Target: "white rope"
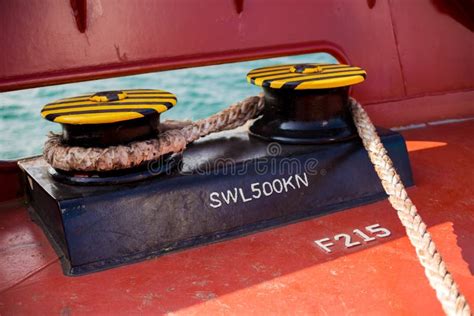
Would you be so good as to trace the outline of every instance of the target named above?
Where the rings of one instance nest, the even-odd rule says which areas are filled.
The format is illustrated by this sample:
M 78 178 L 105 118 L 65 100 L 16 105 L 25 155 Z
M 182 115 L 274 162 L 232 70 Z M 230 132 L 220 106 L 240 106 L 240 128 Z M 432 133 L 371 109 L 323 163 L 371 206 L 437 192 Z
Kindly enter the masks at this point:
M 460 315 L 467 316 L 471 315 L 470 308 L 465 298 L 460 292 L 457 285 L 449 272 L 428 231 L 426 226 L 413 203 L 409 197 L 402 182 L 377 133 L 375 128 L 366 112 L 358 102 L 351 98 L 350 103 L 354 121 L 360 137 L 372 163 L 392 206 L 397 212 L 399 218 L 406 231 L 408 237 L 415 250 L 420 263 L 424 268 L 426 276 L 431 286 L 435 291 L 444 311 L 448 315 Z

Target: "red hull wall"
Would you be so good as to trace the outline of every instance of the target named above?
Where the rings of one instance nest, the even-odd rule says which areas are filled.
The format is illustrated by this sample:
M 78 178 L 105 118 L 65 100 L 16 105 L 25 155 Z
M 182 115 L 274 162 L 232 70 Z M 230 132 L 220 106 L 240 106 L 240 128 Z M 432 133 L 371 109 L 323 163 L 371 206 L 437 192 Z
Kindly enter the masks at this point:
M 347 61 L 367 69 L 369 76 L 366 83 L 357 87 L 354 92 L 361 101 L 372 103 L 423 95 L 473 89 L 474 58 L 474 38 L 470 29 L 460 21 L 456 11 L 443 10 L 443 5 L 460 1 L 403 0 L 399 1 L 301 0 L 297 1 L 283 0 L 273 1 L 271 7 L 266 0 L 238 1 L 209 0 L 205 1 L 136 1 L 88 0 L 84 16 L 85 32 L 79 30 L 69 1 L 19 0 L 0 2 L 0 27 L 3 45 L 0 62 L 0 91 L 105 77 L 281 55 L 325 51 L 332 53 L 342 61 Z
M 365 104 L 373 120 L 379 125 L 390 127 L 446 119 L 474 116 L 474 53 L 473 20 L 468 15 L 473 11 L 469 0 L 372 0 L 362 1 L 340 0 L 275 0 L 271 5 L 265 0 L 146 1 L 110 0 L 19 0 L 0 2 L 0 40 L 3 45 L 0 51 L 0 92 L 10 90 L 154 71 L 276 56 L 324 51 L 331 53 L 342 62 L 348 62 L 362 67 L 368 71 L 368 81 L 354 88 L 353 95 Z M 15 176 L 16 168 L 1 163 L 3 176 Z M 11 198 L 17 187 L 1 191 L 0 200 Z

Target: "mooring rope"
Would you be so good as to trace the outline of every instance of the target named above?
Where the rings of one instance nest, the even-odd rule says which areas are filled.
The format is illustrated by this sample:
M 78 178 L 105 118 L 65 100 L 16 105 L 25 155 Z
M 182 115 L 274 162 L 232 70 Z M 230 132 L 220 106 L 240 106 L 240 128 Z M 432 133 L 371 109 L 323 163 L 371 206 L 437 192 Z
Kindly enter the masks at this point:
M 209 117 L 195 122 L 165 121 L 160 125 L 161 133 L 155 138 L 143 141 L 138 141 L 124 145 L 112 146 L 104 148 L 98 147 L 91 147 L 67 146 L 61 140 L 61 135 L 50 133 L 44 147 L 43 157 L 53 168 L 68 171 L 72 170 L 81 172 L 118 170 L 131 168 L 146 162 L 155 160 L 168 153 L 178 153 L 184 151 L 187 145 L 200 138 L 215 132 L 233 129 L 243 125 L 251 119 L 260 115 L 264 104 L 262 96 L 253 96 L 237 103 Z
M 44 157 L 49 164 L 58 169 L 67 170 L 90 171 L 105 171 L 129 168 L 154 159 L 169 153 L 176 153 L 184 151 L 187 145 L 200 138 L 215 132 L 232 129 L 244 125 L 248 120 L 258 117 L 263 109 L 265 99 L 261 96 L 254 96 L 237 103 L 216 114 L 204 119 L 194 122 L 166 121 L 161 124 L 159 138 L 106 148 L 88 148 L 62 145 L 61 135 L 51 134 L 45 145 Z M 471 315 L 470 308 L 464 296 L 460 293 L 458 288 L 447 268 L 414 204 L 410 199 L 400 178 L 379 137 L 373 124 L 365 111 L 357 101 L 351 98 L 350 103 L 354 121 L 359 135 L 392 206 L 396 211 L 411 243 L 415 249 L 418 258 L 432 287 L 435 291 L 438 299 L 447 315 L 459 315 L 466 316 Z
M 399 218 L 413 247 L 415 248 L 417 256 L 424 269 L 430 284 L 435 291 L 444 311 L 448 315 L 460 315 L 467 316 L 471 315 L 470 308 L 465 298 L 460 292 L 452 276 L 448 270 L 429 233 L 426 226 L 413 203 L 409 197 L 399 175 L 396 171 L 391 160 L 378 135 L 374 126 L 366 112 L 358 102 L 351 98 L 350 103 L 354 121 L 360 137 L 372 163 L 392 206 L 397 212 Z

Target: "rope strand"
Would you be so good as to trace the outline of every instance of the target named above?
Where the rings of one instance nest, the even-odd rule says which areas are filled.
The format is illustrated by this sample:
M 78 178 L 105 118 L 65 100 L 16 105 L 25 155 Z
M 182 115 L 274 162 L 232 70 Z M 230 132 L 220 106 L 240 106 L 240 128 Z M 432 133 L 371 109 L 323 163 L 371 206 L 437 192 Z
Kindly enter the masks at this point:
M 195 122 L 165 121 L 160 126 L 161 132 L 157 138 L 134 142 L 126 145 L 112 146 L 106 148 L 94 147 L 87 148 L 76 146 L 68 146 L 62 143 L 60 135 L 50 133 L 44 147 L 43 157 L 53 168 L 68 171 L 72 170 L 85 172 L 96 171 L 106 171 L 127 169 L 158 158 L 169 153 L 178 153 L 184 151 L 187 145 L 211 133 L 232 129 L 244 125 L 248 120 L 258 117 L 263 109 L 264 103 L 262 96 L 251 96 L 207 118 Z
M 399 218 L 413 247 L 415 248 L 418 259 L 425 271 L 425 274 L 431 286 L 435 291 L 444 311 L 448 315 L 458 315 L 467 316 L 471 315 L 470 308 L 464 296 L 460 293 L 457 285 L 449 272 L 428 231 L 426 226 L 413 203 L 409 197 L 399 175 L 396 171 L 391 160 L 378 135 L 375 128 L 366 112 L 358 102 L 351 98 L 350 103 L 354 122 L 356 126 L 360 137 L 372 163 L 392 206 L 397 212 Z

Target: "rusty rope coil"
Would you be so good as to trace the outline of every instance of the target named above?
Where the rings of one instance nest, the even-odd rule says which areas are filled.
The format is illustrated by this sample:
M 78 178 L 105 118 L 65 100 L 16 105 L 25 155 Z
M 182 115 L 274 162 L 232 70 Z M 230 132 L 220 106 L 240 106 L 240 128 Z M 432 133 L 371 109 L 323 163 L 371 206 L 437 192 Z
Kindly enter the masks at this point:
M 262 96 L 254 96 L 237 103 L 218 113 L 208 118 L 193 122 L 166 121 L 161 124 L 161 132 L 158 138 L 117 146 L 102 148 L 69 147 L 61 143 L 60 135 L 51 134 L 45 145 L 44 156 L 47 162 L 55 168 L 65 170 L 92 171 L 104 171 L 128 168 L 156 159 L 164 154 L 182 152 L 188 144 L 202 137 L 215 132 L 232 129 L 244 125 L 248 120 L 258 117 L 263 110 L 264 100 Z M 351 98 L 350 103 L 354 121 L 359 135 L 392 206 L 395 209 L 422 266 L 430 284 L 435 291 L 444 311 L 448 315 L 471 315 L 470 307 L 449 272 L 414 204 L 410 199 L 400 178 L 379 137 L 373 124 L 365 111 L 357 101 Z
M 50 134 L 45 144 L 43 157 L 53 168 L 68 171 L 72 170 L 85 172 L 96 171 L 105 171 L 125 169 L 137 166 L 148 161 L 154 160 L 165 154 L 182 152 L 188 144 L 211 133 L 235 128 L 245 124 L 249 120 L 256 117 L 261 113 L 264 104 L 262 96 L 253 96 L 235 104 L 207 118 L 193 122 L 166 121 L 161 124 L 161 132 L 157 138 L 142 141 L 138 141 L 125 145 L 112 146 L 108 148 L 68 146 L 62 143 L 61 135 Z

